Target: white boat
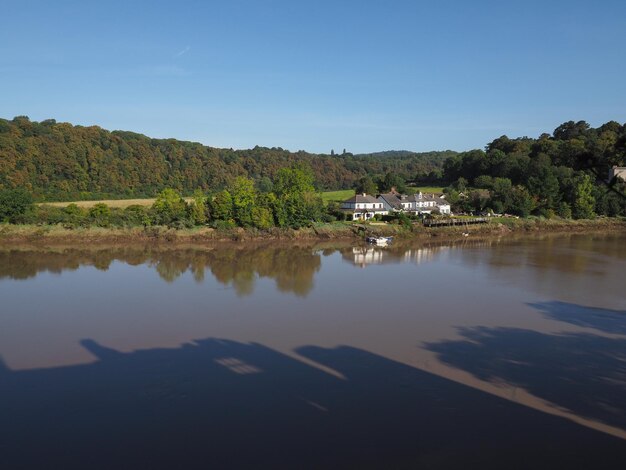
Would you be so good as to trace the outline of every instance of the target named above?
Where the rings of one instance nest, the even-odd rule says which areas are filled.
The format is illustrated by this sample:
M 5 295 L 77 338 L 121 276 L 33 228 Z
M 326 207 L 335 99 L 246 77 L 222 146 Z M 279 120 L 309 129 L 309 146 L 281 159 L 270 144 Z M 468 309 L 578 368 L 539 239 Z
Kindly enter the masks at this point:
M 367 237 L 366 240 L 367 243 L 378 245 L 386 245 L 392 241 L 392 237 Z

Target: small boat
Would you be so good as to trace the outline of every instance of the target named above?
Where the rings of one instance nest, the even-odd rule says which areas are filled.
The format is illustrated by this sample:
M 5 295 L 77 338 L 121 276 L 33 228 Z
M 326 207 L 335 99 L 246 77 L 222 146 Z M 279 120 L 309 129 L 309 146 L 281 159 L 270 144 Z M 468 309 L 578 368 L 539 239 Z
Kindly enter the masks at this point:
M 366 242 L 371 244 L 380 245 L 386 245 L 391 242 L 393 237 L 366 237 Z

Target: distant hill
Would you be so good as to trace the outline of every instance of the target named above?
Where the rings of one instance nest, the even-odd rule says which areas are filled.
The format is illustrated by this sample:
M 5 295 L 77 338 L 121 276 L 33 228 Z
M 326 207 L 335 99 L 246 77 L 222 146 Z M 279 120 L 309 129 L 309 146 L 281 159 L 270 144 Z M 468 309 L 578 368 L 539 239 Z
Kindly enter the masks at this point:
M 369 153 L 357 154 L 353 156 L 360 157 L 389 158 L 400 158 L 417 156 L 421 158 L 432 158 L 436 160 L 445 154 L 444 159 L 450 156 L 455 156 L 458 152 L 450 150 L 442 151 L 418 152 L 403 150 L 389 150 L 387 151 L 382 151 Z
M 451 151 L 418 153 L 406 151 L 391 151 L 354 155 L 348 153 L 341 155 L 315 154 L 302 151 L 290 152 L 281 148 L 256 147 L 248 150 L 223 149 L 206 146 L 199 143 L 169 139 L 154 139 L 141 134 L 125 131 L 109 131 L 96 126 L 77 126 L 67 123 L 58 123 L 52 119 L 39 122 L 30 121 L 27 117 L 20 116 L 10 120 L 0 119 L 0 189 L 21 187 L 29 189 L 38 200 L 72 200 L 96 198 L 151 197 L 167 186 L 188 194 L 199 188 L 205 191 L 222 189 L 234 176 L 246 175 L 260 182 L 265 178 L 272 179 L 279 168 L 299 163 L 308 164 L 313 170 L 318 188 L 328 190 L 350 188 L 358 178 L 366 175 L 377 176 L 392 172 L 408 180 L 441 168 L 445 159 L 457 153 Z

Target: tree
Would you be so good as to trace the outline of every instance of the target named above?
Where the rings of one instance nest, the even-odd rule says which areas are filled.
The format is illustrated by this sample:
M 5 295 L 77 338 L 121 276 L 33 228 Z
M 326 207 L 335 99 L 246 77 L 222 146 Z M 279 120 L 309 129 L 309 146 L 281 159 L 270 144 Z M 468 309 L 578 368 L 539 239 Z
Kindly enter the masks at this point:
M 256 193 L 254 187 L 254 182 L 250 179 L 246 177 L 237 177 L 230 187 L 230 191 L 232 196 L 233 206 L 233 212 L 234 220 L 241 226 L 250 226 L 254 225 L 253 214 L 253 210 L 256 205 Z
M 377 187 L 376 185 L 370 176 L 364 176 L 355 182 L 354 188 L 357 193 L 362 193 L 375 195 L 377 192 Z
M 568 219 L 572 217 L 572 213 L 570 205 L 563 201 L 558 205 L 557 210 L 557 214 L 558 216 L 563 218 Z
M 272 180 L 268 177 L 264 175 L 257 183 L 257 187 L 259 192 L 262 193 L 268 193 L 272 192 L 273 188 L 273 184 Z
M 381 191 L 385 192 L 389 191 L 394 187 L 398 192 L 403 193 L 406 191 L 406 183 L 404 179 L 400 176 L 391 172 L 387 172 L 384 177 L 380 180 L 378 186 Z
M 462 192 L 466 191 L 467 189 L 468 181 L 463 177 L 459 177 L 453 186 L 457 191 Z
M 86 217 L 85 210 L 81 208 L 75 203 L 72 203 L 62 209 L 64 214 L 63 221 L 64 225 L 68 227 L 74 227 L 86 224 Z
M 531 194 L 537 196 L 544 209 L 553 209 L 559 200 L 559 182 L 555 174 L 554 167 L 551 163 L 549 156 L 542 153 L 533 159 L 529 166 L 530 175 L 528 178 L 527 185 Z
M 308 225 L 313 220 L 319 219 L 322 202 L 316 196 L 314 192 L 313 179 L 313 175 L 309 167 L 296 167 L 294 168 L 284 168 L 278 171 L 274 187 L 276 198 L 274 206 L 277 224 L 280 226 L 288 226 L 293 228 L 297 228 Z
M 190 218 L 195 225 L 204 225 L 207 220 L 207 199 L 201 190 L 195 190 L 193 197 L 193 201 L 188 205 L 189 215 Z
M 492 181 L 492 188 L 491 197 L 493 202 L 499 202 L 501 205 L 496 206 L 492 204 L 492 208 L 498 213 L 501 213 L 507 211 L 511 205 L 512 183 L 510 179 L 506 178 L 494 178 Z
M 224 189 L 218 193 L 210 203 L 210 215 L 212 220 L 230 220 L 234 218 L 233 200 L 231 195 L 228 190 Z
M 487 175 L 480 175 L 475 179 L 474 184 L 475 187 L 480 188 L 491 189 L 493 184 L 493 179 L 491 176 Z
M 185 201 L 176 190 L 168 188 L 160 192 L 157 197 L 151 208 L 155 222 L 162 225 L 170 225 L 178 223 L 183 223 L 187 222 L 187 205 Z
M 575 197 L 572 209 L 572 213 L 575 219 L 587 219 L 592 218 L 596 215 L 594 213 L 595 201 L 593 194 L 593 187 L 590 176 L 586 174 L 582 174 L 576 179 L 575 190 Z
M 33 201 L 31 194 L 23 189 L 15 189 L 11 190 L 4 190 L 0 191 L 0 222 L 7 222 L 14 223 L 18 222 L 21 217 L 25 215 L 28 210 L 32 207 Z
M 270 228 L 274 225 L 274 221 L 272 212 L 268 207 L 263 207 L 255 206 L 252 210 L 252 218 L 254 226 L 260 229 L 265 230 Z
M 106 204 L 102 203 L 98 203 L 91 207 L 88 213 L 89 217 L 94 224 L 100 227 L 108 227 L 110 224 L 111 210 Z
M 297 167 L 293 168 L 281 168 L 277 173 L 274 185 L 274 193 L 279 197 L 288 194 L 301 194 L 314 191 L 314 178 L 311 169 L 306 167 Z
M 534 202 L 529 192 L 525 187 L 521 186 L 517 186 L 512 189 L 510 205 L 509 210 L 514 214 L 518 215 L 522 217 L 528 217 L 534 208 Z

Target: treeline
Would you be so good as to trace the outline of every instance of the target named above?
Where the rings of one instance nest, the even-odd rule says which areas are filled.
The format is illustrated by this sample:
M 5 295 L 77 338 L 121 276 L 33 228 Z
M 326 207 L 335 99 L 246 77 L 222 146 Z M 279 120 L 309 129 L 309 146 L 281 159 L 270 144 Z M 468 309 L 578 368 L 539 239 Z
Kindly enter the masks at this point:
M 237 177 L 223 190 L 207 194 L 198 189 L 187 202 L 176 189 L 167 188 L 161 191 L 152 206 L 131 205 L 125 208 L 112 208 L 103 203 L 98 203 L 90 208 L 82 208 L 73 203 L 63 208 L 45 204 L 34 204 L 32 195 L 23 189 L 0 190 L 0 222 L 20 224 L 55 225 L 60 224 L 67 228 L 95 226 L 102 227 L 167 226 L 175 228 L 190 228 L 196 226 L 209 225 L 215 228 L 225 229 L 237 227 L 254 228 L 265 230 L 276 227 L 297 229 L 318 222 L 330 222 L 336 220 L 315 190 L 313 173 L 310 168 L 303 166 L 279 169 L 270 187 L 264 190 L 256 188 L 253 180 L 244 176 Z
M 24 188 L 38 201 L 63 201 L 97 199 L 153 197 L 166 188 L 174 189 L 184 195 L 189 195 L 196 189 L 206 192 L 222 190 L 239 177 L 251 178 L 257 188 L 267 188 L 280 169 L 297 164 L 304 164 L 312 169 L 316 190 L 351 188 L 356 181 L 366 175 L 383 175 L 391 173 L 411 181 L 419 174 L 427 174 L 440 168 L 445 159 L 456 154 L 452 151 L 423 153 L 403 152 L 388 152 L 370 155 L 354 155 L 345 151 L 340 155 L 313 154 L 302 151 L 290 152 L 281 148 L 256 147 L 248 150 L 219 149 L 197 143 L 166 139 L 153 139 L 136 133 L 120 131 L 109 132 L 96 126 L 84 127 L 48 120 L 36 123 L 21 115 L 11 120 L 0 119 L 0 189 Z
M 543 134 L 537 139 L 525 137 L 512 139 L 505 136 L 496 139 L 487 145 L 485 150 L 473 150 L 450 157 L 444 163 L 440 180 L 441 185 L 449 185 L 446 192 L 454 210 L 472 212 L 490 210 L 499 213 L 508 212 L 522 216 L 535 215 L 549 217 L 556 215 L 566 218 L 591 218 L 597 215 L 615 216 L 626 215 L 626 183 L 616 178 L 608 182 L 609 169 L 614 166 L 624 166 L 626 159 L 626 126 L 612 121 L 594 129 L 583 121 L 575 122 L 571 121 L 561 125 L 551 134 Z

